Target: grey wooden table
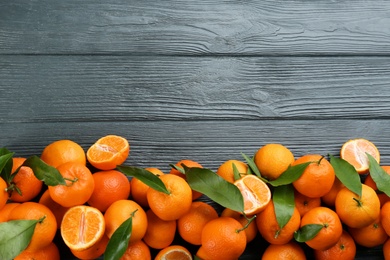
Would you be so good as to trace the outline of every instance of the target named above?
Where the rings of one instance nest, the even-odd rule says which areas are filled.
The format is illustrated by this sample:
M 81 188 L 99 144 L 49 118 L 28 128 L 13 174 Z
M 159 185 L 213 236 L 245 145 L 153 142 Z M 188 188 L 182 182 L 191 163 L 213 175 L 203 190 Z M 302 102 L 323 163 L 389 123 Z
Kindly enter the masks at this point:
M 0 144 L 22 156 L 39 155 L 44 146 L 57 139 L 72 139 L 86 148 L 103 135 L 113 133 L 129 138 L 132 153 L 125 164 L 143 167 L 158 167 L 167 173 L 170 164 L 185 158 L 196 160 L 206 167 L 214 170 L 226 159 L 242 159 L 241 153 L 252 154 L 262 145 L 272 142 L 282 143 L 291 149 L 296 157 L 307 153 L 338 154 L 342 143 L 352 138 L 363 137 L 373 141 L 381 151 L 381 164 L 390 164 L 390 2 L 385 0 L 369 1 L 303 1 L 299 0 L 283 1 L 220 1 L 156 0 L 152 1 L 112 0 L 59 1 L 45 0 L 1 0 L 0 8 Z M 361 250 L 358 255 L 360 259 L 382 259 L 380 250 Z M 241 259 L 260 259 L 254 246 Z

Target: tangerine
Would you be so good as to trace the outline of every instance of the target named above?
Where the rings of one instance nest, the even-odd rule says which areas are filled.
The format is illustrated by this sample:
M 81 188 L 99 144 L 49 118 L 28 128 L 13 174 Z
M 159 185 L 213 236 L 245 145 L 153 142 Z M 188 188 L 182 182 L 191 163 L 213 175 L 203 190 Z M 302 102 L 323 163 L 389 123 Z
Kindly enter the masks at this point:
M 217 174 L 227 181 L 234 184 L 235 180 L 234 173 L 234 169 L 233 165 L 235 166 L 239 173 L 241 177 L 247 174 L 248 169 L 248 165 L 245 163 L 241 161 L 237 160 L 227 160 L 220 165 L 216 172 Z
M 350 260 L 354 260 L 356 255 L 356 246 L 355 242 L 350 234 L 345 230 L 343 230 L 340 238 L 337 243 L 333 246 L 325 250 L 314 250 L 314 253 L 315 259 L 320 260 L 333 260 L 337 259 Z
M 145 208 L 148 208 L 149 206 L 147 199 L 147 191 L 150 187 L 144 183 L 140 180 L 136 178 L 132 178 L 130 182 L 130 190 L 132 199 L 140 205 Z M 160 169 L 156 168 L 146 168 L 144 169 L 158 176 L 164 175 L 164 174 Z
M 71 140 L 58 140 L 51 143 L 45 147 L 40 157 L 43 161 L 51 166 L 56 168 L 60 165 L 67 162 L 77 162 L 86 165 L 86 157 L 85 152 L 81 146 L 77 143 Z

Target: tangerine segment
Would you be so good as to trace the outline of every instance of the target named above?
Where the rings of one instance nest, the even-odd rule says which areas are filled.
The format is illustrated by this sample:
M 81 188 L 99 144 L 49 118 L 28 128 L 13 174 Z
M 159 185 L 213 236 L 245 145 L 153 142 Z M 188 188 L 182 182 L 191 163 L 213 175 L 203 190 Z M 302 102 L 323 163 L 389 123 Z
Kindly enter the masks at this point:
M 178 245 L 171 245 L 159 251 L 155 258 L 155 260 L 179 260 L 177 259 L 184 260 L 191 260 L 193 259 L 191 254 L 189 251 L 189 250 L 182 246 Z
M 362 138 L 354 139 L 350 140 L 343 144 L 340 153 L 340 157 L 348 162 L 355 167 L 356 171 L 360 174 L 364 174 L 368 172 L 369 168 L 369 163 L 368 158 L 366 154 L 367 153 L 374 157 L 379 164 L 380 160 L 380 154 L 376 146 L 371 142 Z
M 88 149 L 86 154 L 88 162 L 93 166 L 98 169 L 103 170 L 111 170 L 116 168 L 116 166 L 121 164 L 125 162 L 129 154 L 130 150 L 130 145 L 126 139 L 120 136 L 114 135 L 108 135 L 103 137 L 98 140 Z
M 238 187 L 243 197 L 244 201 L 244 213 L 247 215 L 252 215 L 256 214 L 260 212 L 267 206 L 271 199 L 271 192 L 267 184 L 257 177 L 253 175 L 247 175 L 234 182 L 234 185 Z
M 103 214 L 97 209 L 89 206 L 81 205 L 70 208 L 65 214 L 62 221 L 61 226 L 61 235 L 66 245 L 72 250 L 76 251 L 80 251 L 88 249 L 101 240 L 105 232 L 105 222 Z

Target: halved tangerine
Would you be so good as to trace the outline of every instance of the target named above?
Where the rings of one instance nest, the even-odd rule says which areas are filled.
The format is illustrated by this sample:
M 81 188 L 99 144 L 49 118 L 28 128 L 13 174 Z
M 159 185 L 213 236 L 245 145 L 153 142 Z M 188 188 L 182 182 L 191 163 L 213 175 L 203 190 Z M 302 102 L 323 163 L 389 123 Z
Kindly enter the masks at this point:
M 243 197 L 244 201 L 244 213 L 247 215 L 252 215 L 256 214 L 260 212 L 267 206 L 271 199 L 271 193 L 270 189 L 267 184 L 255 175 L 246 175 L 233 183 L 238 187 Z
M 176 259 L 187 260 L 192 260 L 192 256 L 188 249 L 182 246 L 178 245 L 171 245 L 159 251 L 155 258 L 155 260 L 172 260 Z
M 96 208 L 84 205 L 72 207 L 67 211 L 63 217 L 60 230 L 64 243 L 72 250 L 76 251 L 80 251 L 85 250 L 91 247 L 100 241 L 105 233 L 105 222 L 103 214 Z
M 116 168 L 116 166 L 121 164 L 125 162 L 129 154 L 130 150 L 130 146 L 126 138 L 120 136 L 114 135 L 107 135 L 97 140 L 88 150 L 86 154 L 88 162 L 93 166 L 98 169 L 103 170 L 112 170 Z
M 380 163 L 380 154 L 377 148 L 373 143 L 366 139 L 362 138 L 354 139 L 348 141 L 343 144 L 340 153 L 340 158 L 345 160 L 355 167 L 356 171 L 360 174 L 364 174 L 368 172 L 369 168 L 369 163 L 368 158 L 366 154 L 367 153 L 374 157 L 377 162 Z

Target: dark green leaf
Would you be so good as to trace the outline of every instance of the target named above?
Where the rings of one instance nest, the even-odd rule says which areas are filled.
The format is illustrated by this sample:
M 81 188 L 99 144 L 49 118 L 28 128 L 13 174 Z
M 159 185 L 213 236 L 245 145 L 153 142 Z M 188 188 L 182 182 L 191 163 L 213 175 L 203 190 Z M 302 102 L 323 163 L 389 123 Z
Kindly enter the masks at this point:
M 263 180 L 263 181 L 268 182 L 266 179 L 262 178 L 261 174 L 254 161 L 243 153 L 241 153 L 248 165 L 251 171 L 257 175 L 257 176 Z
M 66 185 L 66 182 L 60 173 L 56 168 L 51 166 L 47 164 L 43 161 L 37 156 L 30 156 L 32 157 L 27 158 L 23 164 L 24 166 L 28 166 L 29 167 L 33 170 L 34 174 L 39 180 L 43 181 L 46 185 L 51 186 L 62 185 Z
M 234 163 L 232 164 L 233 170 L 233 174 L 234 180 L 237 180 L 241 178 L 241 175 L 235 164 Z
M 335 172 L 336 177 L 350 190 L 355 193 L 359 196 L 361 196 L 362 190 L 362 185 L 360 177 L 355 168 L 349 163 L 346 160 L 329 155 L 330 157 L 330 162 Z
M 235 211 L 242 212 L 244 211 L 244 203 L 242 195 L 239 189 L 233 184 L 225 180 L 214 172 L 210 170 L 202 168 L 194 168 L 188 168 L 186 172 L 186 178 L 188 182 L 192 189 L 202 193 L 210 198 L 210 199 L 224 207 L 229 208 Z
M 368 153 L 366 153 L 368 157 L 369 163 L 369 171 L 372 178 L 376 184 L 379 191 L 383 192 L 384 193 L 388 196 L 390 196 L 390 175 L 381 167 L 373 156 Z
M 111 237 L 107 245 L 104 255 L 104 260 L 117 260 L 121 258 L 125 252 L 127 250 L 132 231 L 132 219 L 134 215 L 137 212 L 133 212 L 132 215 L 117 228 Z
M 6 260 L 10 260 L 14 258 L 27 247 L 31 240 L 35 227 L 39 220 L 14 220 L 6 222 L 0 223 L 0 259 Z
M 312 239 L 320 232 L 323 227 L 323 225 L 319 224 L 309 224 L 302 227 L 297 231 L 294 233 L 294 237 L 297 242 L 304 242 L 308 241 Z
M 14 154 L 10 152 L 4 148 L 2 148 L 0 152 L 0 176 L 8 183 L 9 183 L 11 179 L 12 169 L 13 163 L 12 158 Z
M 269 181 L 269 183 L 273 186 L 277 186 L 289 184 L 300 178 L 306 168 L 311 162 L 305 162 L 307 163 L 303 163 L 288 167 L 288 169 L 281 174 L 278 178 L 272 181 Z
M 294 194 L 294 189 L 292 185 L 288 184 L 289 185 L 284 185 L 275 187 L 273 193 L 273 198 L 272 200 L 274 204 L 274 206 L 276 218 L 280 228 L 281 229 L 287 224 L 294 212 L 295 207 Z
M 170 166 L 178 171 L 183 174 L 185 174 L 185 171 L 183 167 L 177 165 L 171 164 L 170 165 Z
M 158 176 L 155 175 L 151 172 L 141 168 L 129 166 L 117 166 L 117 169 L 126 175 L 134 177 L 138 179 L 147 185 L 151 188 L 164 193 L 166 194 L 170 194 L 165 185 Z

